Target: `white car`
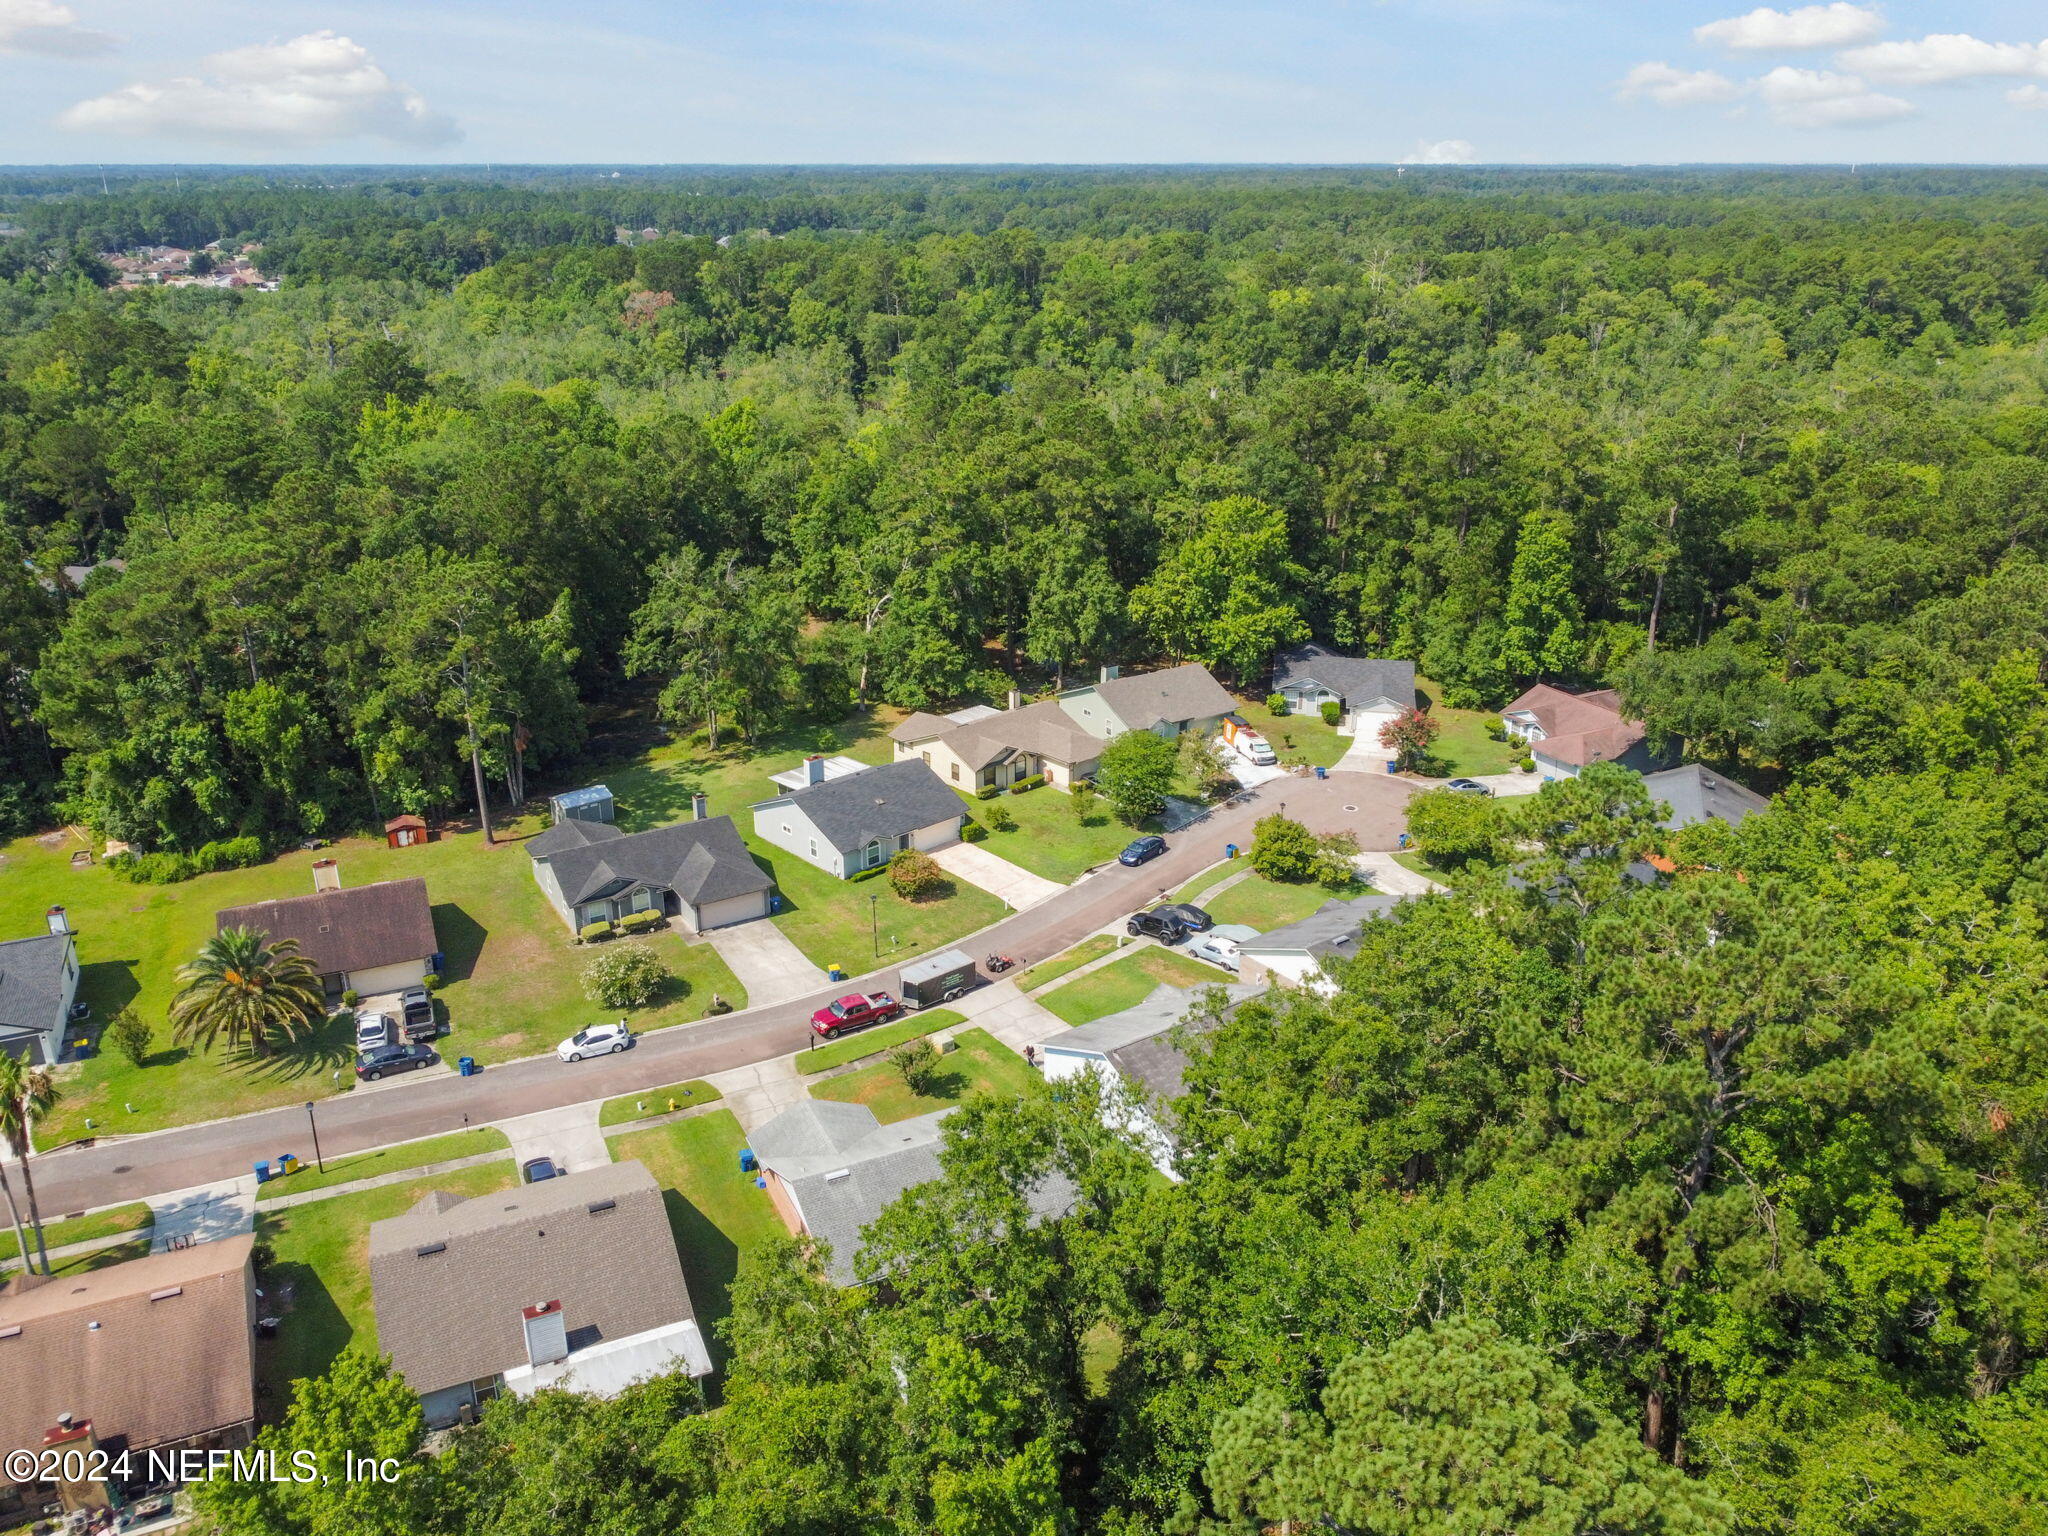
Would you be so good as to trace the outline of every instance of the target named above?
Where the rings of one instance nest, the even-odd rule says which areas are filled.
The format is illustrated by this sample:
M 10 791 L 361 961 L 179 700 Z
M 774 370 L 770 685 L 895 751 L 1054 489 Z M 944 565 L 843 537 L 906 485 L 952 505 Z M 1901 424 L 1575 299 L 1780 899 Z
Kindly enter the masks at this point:
M 1194 958 L 1207 961 L 1235 974 L 1241 968 L 1237 949 L 1241 943 L 1258 937 L 1258 930 L 1243 924 L 1219 924 L 1194 936 L 1186 946 L 1184 953 Z
M 632 1045 L 634 1036 L 625 1022 L 614 1024 L 595 1025 L 580 1031 L 556 1045 L 556 1055 L 565 1062 L 579 1061 L 589 1056 L 624 1051 Z
M 388 1015 L 377 1013 L 366 1013 L 357 1015 L 355 1037 L 355 1047 L 358 1052 L 366 1052 L 396 1043 L 397 1037 L 393 1021 Z

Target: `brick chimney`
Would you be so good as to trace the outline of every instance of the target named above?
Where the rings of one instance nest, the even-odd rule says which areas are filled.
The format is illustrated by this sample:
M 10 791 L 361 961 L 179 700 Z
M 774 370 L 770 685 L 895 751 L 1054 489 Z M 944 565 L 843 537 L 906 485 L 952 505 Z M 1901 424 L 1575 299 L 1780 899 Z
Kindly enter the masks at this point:
M 340 890 L 342 884 L 338 866 L 338 860 L 330 857 L 317 860 L 312 864 L 313 884 L 316 893 Z

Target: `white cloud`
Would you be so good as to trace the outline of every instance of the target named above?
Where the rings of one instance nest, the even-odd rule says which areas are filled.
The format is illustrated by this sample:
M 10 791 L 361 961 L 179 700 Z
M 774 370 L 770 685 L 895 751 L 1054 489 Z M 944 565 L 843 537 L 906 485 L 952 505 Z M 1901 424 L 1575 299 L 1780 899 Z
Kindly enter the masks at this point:
M 110 35 L 80 27 L 74 10 L 53 0 L 0 0 L 0 54 L 13 53 L 81 57 L 103 54 L 115 47 L 117 40 Z
M 1732 99 L 1741 89 L 1732 80 L 1712 70 L 1687 71 L 1659 61 L 1637 64 L 1621 82 L 1617 94 L 1623 99 L 1646 98 L 1661 106 L 1670 107 L 1718 103 Z
M 1418 140 L 1412 153 L 1399 162 L 1404 165 L 1437 165 L 1470 164 L 1476 160 L 1476 151 L 1471 143 L 1462 139 L 1453 138 L 1436 141 Z
M 1783 11 L 1763 6 L 1745 14 L 1695 27 L 1694 40 L 1738 51 L 1833 48 L 1864 42 L 1882 33 L 1885 23 L 1877 7 L 1839 1 L 1829 4 L 1814 4 Z
M 2030 110 L 2048 110 L 2048 91 L 2039 85 L 2029 84 L 2007 91 L 2006 98 L 2011 105 Z
M 1991 43 L 1967 34 L 1932 34 L 1915 41 L 1892 41 L 1847 51 L 1839 61 L 1847 67 L 1893 84 L 1943 84 L 1983 77 L 2048 76 L 2048 43 Z
M 461 136 L 451 119 L 430 109 L 418 92 L 391 79 L 362 46 L 331 31 L 320 31 L 279 44 L 259 44 L 215 54 L 204 61 L 205 76 L 179 76 L 157 83 L 139 82 L 71 106 L 57 118 L 62 126 L 76 130 L 146 135 L 185 133 L 225 140 L 304 143 L 367 137 L 421 147 L 450 143 Z
M 1917 109 L 1908 101 L 1875 92 L 1858 76 L 1780 66 L 1753 82 L 1753 88 L 1766 104 L 1774 120 L 1789 127 L 1817 128 L 1872 125 L 1912 115 Z

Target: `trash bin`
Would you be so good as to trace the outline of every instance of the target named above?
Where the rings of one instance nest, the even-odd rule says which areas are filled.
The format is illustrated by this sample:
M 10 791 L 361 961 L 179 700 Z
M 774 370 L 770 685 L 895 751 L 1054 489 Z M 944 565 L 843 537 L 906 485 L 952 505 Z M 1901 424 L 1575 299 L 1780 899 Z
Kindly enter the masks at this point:
M 1226 843 L 1226 860 L 1234 860 L 1238 852 L 1238 846 L 1234 843 Z
M 782 899 L 779 893 L 771 893 L 770 900 L 771 914 L 776 914 L 780 912 L 782 905 Z
M 1327 771 L 1325 767 L 1318 765 L 1315 769 L 1315 775 L 1318 780 L 1327 779 Z
M 749 1148 L 741 1148 L 739 1156 L 740 1166 L 742 1173 L 754 1173 L 758 1167 L 758 1161 L 754 1152 Z
M 847 980 L 847 975 L 835 964 L 828 968 L 828 980 L 834 983 L 838 983 Z
M 1402 831 L 1398 838 L 1398 848 L 1405 851 L 1409 845 L 1410 837 L 1408 833 Z
M 266 1161 L 258 1161 L 253 1166 L 256 1179 L 259 1185 L 268 1182 L 272 1176 L 270 1163 Z
M 1397 765 L 1395 759 L 1389 759 L 1386 763 L 1386 772 L 1391 775 L 1397 773 Z
M 276 1158 L 278 1176 L 288 1175 L 298 1171 L 301 1163 L 295 1154 L 285 1153 Z
M 472 1056 L 464 1055 L 459 1058 L 458 1067 L 459 1075 L 465 1077 L 476 1075 L 476 1062 Z

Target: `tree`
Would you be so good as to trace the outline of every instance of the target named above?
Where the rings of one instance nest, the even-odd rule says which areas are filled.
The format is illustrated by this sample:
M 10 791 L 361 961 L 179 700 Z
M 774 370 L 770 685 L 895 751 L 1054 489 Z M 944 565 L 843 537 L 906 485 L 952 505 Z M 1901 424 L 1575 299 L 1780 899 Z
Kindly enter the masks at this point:
M 1203 733 L 1191 730 L 1182 733 L 1176 747 L 1176 771 L 1180 781 L 1196 786 L 1206 793 L 1211 792 L 1214 786 L 1232 781 L 1233 777 L 1231 767 L 1212 739 Z
M 1125 732 L 1111 739 L 1101 751 L 1096 778 L 1099 789 L 1119 818 L 1131 826 L 1161 811 L 1176 782 L 1177 762 L 1175 744 L 1151 732 L 1142 730 Z
M 902 1042 L 889 1050 L 888 1061 L 911 1093 L 922 1094 L 928 1090 L 938 1070 L 940 1057 L 927 1038 L 920 1038 Z
M 1439 790 L 1415 796 L 1407 804 L 1407 824 L 1413 846 L 1433 868 L 1456 871 L 1474 862 L 1491 864 L 1503 857 L 1502 826 L 1498 802 L 1493 797 Z
M 1308 574 L 1292 557 L 1285 512 L 1249 497 L 1233 496 L 1208 504 L 1195 516 L 1193 531 L 1163 557 L 1151 578 L 1131 591 L 1131 616 L 1168 654 L 1223 668 L 1242 681 L 1254 676 L 1267 665 L 1274 650 L 1309 635 L 1299 596 L 1311 583 Z
M 1442 726 L 1434 715 L 1410 706 L 1382 724 L 1377 737 L 1379 744 L 1393 752 L 1396 768 L 1402 771 L 1411 771 L 1428 757 L 1430 748 L 1438 737 Z
M 1563 1536 L 1714 1536 L 1727 1528 L 1729 1513 L 1716 1495 L 1645 1451 L 1628 1429 L 1594 1403 L 1547 1351 L 1509 1339 L 1490 1320 L 1474 1318 L 1410 1330 L 1383 1351 L 1352 1356 L 1334 1368 L 1319 1411 L 1293 1408 L 1269 1388 L 1218 1420 L 1204 1472 L 1224 1532 L 1339 1529 L 1365 1536 L 1416 1536 L 1425 1532 L 1553 1532 Z
M 195 959 L 179 970 L 182 987 L 168 1010 L 175 1039 L 208 1050 L 222 1034 L 232 1046 L 246 1040 L 254 1056 L 267 1056 L 275 1035 L 290 1040 L 319 1023 L 324 1016 L 324 990 L 319 975 L 291 938 L 270 945 L 266 934 L 248 927 L 225 928 L 205 941 Z
M 1291 883 L 1301 883 L 1316 879 L 1320 868 L 1320 852 L 1316 837 L 1304 823 L 1277 813 L 1272 813 L 1256 821 L 1250 859 L 1253 869 L 1267 879 Z
M 1562 513 L 1541 509 L 1524 517 L 1517 540 L 1505 608 L 1506 626 L 1502 634 L 1500 664 L 1508 674 L 1520 677 L 1542 677 L 1572 671 L 1581 661 L 1579 631 L 1582 620 L 1575 576 L 1571 525 Z
M 905 849 L 893 854 L 888 863 L 886 876 L 894 892 L 908 900 L 922 900 L 939 893 L 946 882 L 945 870 L 930 854 L 914 849 Z
M 18 1163 L 42 1272 L 51 1273 L 29 1158 L 34 1124 L 54 1106 L 61 1095 L 48 1069 L 30 1065 L 16 1055 L 0 1051 L 0 1139 L 4 1139 Z M 25 1246 L 20 1251 L 26 1268 L 29 1260 Z M 17 1218 L 17 1239 L 21 1235 Z
M 671 973 L 648 943 L 611 944 L 583 967 L 582 980 L 585 996 L 607 1010 L 645 1008 L 657 1000 L 672 981 Z
M 139 1067 L 147 1060 L 153 1037 L 153 1027 L 131 1008 L 123 1007 L 108 1021 L 104 1033 L 131 1064 Z
M 794 688 L 798 632 L 802 613 L 789 582 L 767 571 L 741 565 L 735 552 L 708 561 L 693 547 L 687 547 L 656 566 L 653 589 L 635 616 L 624 654 L 632 673 L 666 677 L 659 702 L 664 717 L 678 728 L 702 721 L 714 752 L 725 724 L 734 722 L 750 739 Z

